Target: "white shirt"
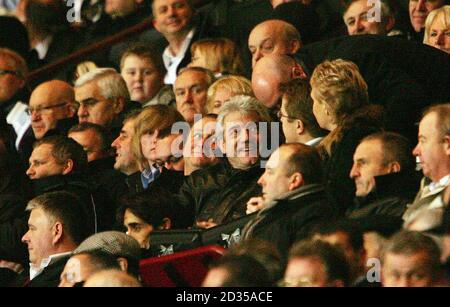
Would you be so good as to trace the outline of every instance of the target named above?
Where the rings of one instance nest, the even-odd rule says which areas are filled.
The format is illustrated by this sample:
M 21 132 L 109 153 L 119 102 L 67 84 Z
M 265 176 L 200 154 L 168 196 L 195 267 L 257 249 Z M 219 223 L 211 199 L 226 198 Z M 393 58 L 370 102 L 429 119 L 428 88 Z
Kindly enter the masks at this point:
M 66 253 L 61 253 L 53 255 L 52 255 L 47 258 L 42 259 L 40 264 L 39 266 L 33 265 L 35 264 L 30 263 L 30 280 L 34 279 L 37 276 L 42 273 L 45 268 L 54 263 L 58 260 L 62 258 L 71 254 L 73 252 L 64 252 Z
M 53 38 L 52 36 L 48 36 L 42 41 L 37 44 L 34 49 L 37 51 L 39 59 L 42 60 L 46 57 L 48 50 Z
M 17 136 L 15 143 L 16 149 L 19 149 L 20 142 L 31 124 L 31 116 L 27 114 L 26 110 L 27 110 L 28 106 L 23 102 L 19 101 L 14 106 L 8 114 L 6 120 L 8 124 L 12 125 L 14 129 Z
M 311 146 L 314 147 L 320 143 L 320 141 L 324 138 L 322 137 L 319 137 L 315 138 L 305 143 L 305 145 Z
M 192 29 L 185 38 L 181 46 L 180 52 L 175 56 L 170 49 L 170 45 L 164 50 L 163 55 L 163 61 L 167 71 L 164 81 L 165 84 L 172 84 L 175 82 L 177 75 L 177 69 L 179 65 L 183 59 L 192 39 L 196 29 Z

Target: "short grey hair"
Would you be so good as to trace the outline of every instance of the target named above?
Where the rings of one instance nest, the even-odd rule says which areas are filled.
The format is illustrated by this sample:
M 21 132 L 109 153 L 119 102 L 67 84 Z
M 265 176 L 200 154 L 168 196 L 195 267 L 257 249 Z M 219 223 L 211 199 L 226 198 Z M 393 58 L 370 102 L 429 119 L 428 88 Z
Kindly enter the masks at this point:
M 218 125 L 217 130 L 219 132 L 218 136 L 222 134 L 225 127 L 224 124 L 225 117 L 234 112 L 238 112 L 242 115 L 247 115 L 252 112 L 256 112 L 259 118 L 259 122 L 271 122 L 272 120 L 269 114 L 268 110 L 260 101 L 255 98 L 251 96 L 238 95 L 233 97 L 221 107 L 218 117 L 217 121 Z
M 113 68 L 98 68 L 90 71 L 78 78 L 75 83 L 75 88 L 81 87 L 88 83 L 96 81 L 102 96 L 106 99 L 115 99 L 120 97 L 124 98 L 128 101 L 130 100 L 130 96 L 125 82 L 121 75 Z

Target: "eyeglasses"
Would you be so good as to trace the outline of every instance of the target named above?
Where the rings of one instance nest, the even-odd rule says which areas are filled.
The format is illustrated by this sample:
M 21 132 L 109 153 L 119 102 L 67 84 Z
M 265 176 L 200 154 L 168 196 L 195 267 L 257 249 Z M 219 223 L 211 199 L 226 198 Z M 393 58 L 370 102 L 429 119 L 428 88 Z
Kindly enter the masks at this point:
M 62 103 L 50 106 L 42 107 L 40 106 L 35 108 L 31 107 L 28 107 L 26 111 L 28 115 L 30 115 L 34 112 L 41 114 L 46 112 L 47 110 L 51 110 L 51 109 L 67 105 L 67 103 L 65 102 Z
M 20 77 L 22 77 L 22 76 L 19 72 L 11 70 L 6 70 L 0 69 L 0 76 L 10 74 Z

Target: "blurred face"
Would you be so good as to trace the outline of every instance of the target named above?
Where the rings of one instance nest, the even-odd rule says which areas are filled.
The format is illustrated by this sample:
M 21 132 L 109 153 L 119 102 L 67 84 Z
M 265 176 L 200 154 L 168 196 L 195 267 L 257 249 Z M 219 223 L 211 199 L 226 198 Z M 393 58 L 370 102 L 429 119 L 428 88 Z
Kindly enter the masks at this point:
M 219 158 L 215 157 L 213 154 L 216 147 L 215 132 L 216 124 L 216 120 L 211 118 L 204 118 L 197 121 L 192 127 L 190 131 L 188 139 L 185 146 L 184 155 L 185 159 L 189 160 L 189 163 L 193 166 L 197 168 L 202 168 L 208 165 L 215 163 Z
M 292 118 L 288 116 L 286 109 L 287 100 L 283 96 L 281 107 L 278 113 L 278 117 L 281 124 L 286 139 L 286 143 L 292 143 L 297 142 L 298 137 L 297 132 L 298 120 Z
M 435 18 L 430 27 L 429 32 L 429 38 L 427 44 L 443 51 L 450 54 L 450 25 L 446 26 L 445 23 L 444 16 L 445 15 L 441 14 Z
M 118 105 L 118 101 L 111 99 L 105 99 L 101 94 L 100 89 L 95 82 L 90 82 L 78 88 L 75 88 L 75 93 L 76 101 L 79 103 L 78 116 L 80 123 L 89 122 L 97 124 L 105 127 L 109 126 L 116 116 L 122 111 L 123 107 Z
M 293 258 L 289 260 L 285 273 L 284 279 L 288 286 L 299 287 L 299 286 L 314 287 L 325 287 L 330 286 L 328 280 L 327 274 L 324 266 L 322 262 L 318 259 L 314 257 L 305 257 L 303 258 Z
M 25 80 L 19 77 L 16 71 L 16 69 L 12 62 L 3 57 L 0 57 L 0 106 L 4 102 L 12 98 L 19 90 L 23 88 L 25 84 Z
M 386 24 L 384 20 L 384 16 L 381 16 L 381 21 L 370 20 L 371 11 L 374 7 L 374 5 L 369 5 L 369 0 L 359 0 L 351 4 L 347 10 L 344 15 L 344 21 L 347 27 L 348 34 L 350 35 L 373 34 L 386 35 L 387 31 Z
M 263 174 L 258 180 L 258 184 L 262 186 L 263 196 L 264 201 L 267 202 L 272 201 L 278 198 L 283 194 L 291 190 L 292 190 L 292 181 L 291 177 L 287 173 L 285 160 L 289 157 L 289 152 L 288 154 L 284 148 L 282 149 L 277 149 L 271 156 L 266 164 L 265 172 Z
M 73 114 L 70 109 L 70 101 L 60 101 L 61 97 L 48 86 L 38 87 L 31 95 L 29 103 L 29 110 L 31 117 L 31 126 L 36 139 L 42 139 L 49 130 L 56 128 L 58 120 L 66 118 Z
M 140 138 L 141 150 L 143 155 L 151 165 L 156 161 L 156 143 L 158 135 L 158 131 L 154 131 L 156 132 L 143 134 Z
M 213 108 L 212 113 L 217 114 L 219 114 L 221 108 L 223 104 L 229 100 L 234 96 L 235 96 L 231 91 L 225 88 L 218 88 L 213 98 Z
M 317 94 L 315 89 L 312 89 L 311 93 L 311 97 L 313 101 L 313 113 L 320 127 L 329 131 L 332 131 L 334 128 L 334 122 L 332 117 L 328 109 L 328 107 L 326 103 L 321 101 L 317 98 Z
M 192 55 L 191 62 L 188 66 L 191 67 L 202 67 L 208 69 L 209 69 L 214 72 L 215 72 L 215 68 L 209 67 L 207 65 L 205 54 L 204 54 L 198 50 L 200 49 L 197 48 Z
M 35 265 L 40 265 L 42 260 L 48 257 L 53 254 L 53 241 L 52 226 L 45 213 L 42 209 L 32 209 L 28 222 L 28 226 L 29 230 L 22 238 L 23 243 L 27 244 L 29 253 L 29 262 Z
M 132 13 L 136 8 L 136 3 L 139 3 L 143 1 L 139 0 L 105 0 L 105 12 L 109 15 L 126 16 Z
M 174 90 L 176 101 L 177 109 L 188 123 L 194 123 L 194 114 L 204 114 L 207 97 L 207 91 L 208 87 L 207 78 L 204 73 L 197 71 L 186 71 L 177 77 L 174 86 Z
M 132 100 L 139 102 L 143 104 L 152 99 L 159 92 L 163 85 L 163 80 L 164 76 L 160 74 L 152 63 L 146 59 L 140 58 L 134 55 L 129 55 L 124 61 L 121 74 L 125 81 Z
M 433 286 L 434 282 L 433 276 L 429 267 L 427 254 L 424 252 L 420 252 L 412 255 L 407 255 L 388 253 L 385 256 L 384 262 L 382 265 L 382 284 L 386 287 L 428 287 Z
M 138 165 L 137 167 L 136 161 L 132 152 L 132 139 L 134 135 L 134 120 L 128 120 L 124 125 L 121 130 L 119 136 L 113 141 L 112 145 L 116 150 L 116 155 L 114 167 L 116 169 L 127 175 L 130 175 L 138 170 Z
M 375 176 L 387 174 L 391 172 L 389 166 L 384 163 L 384 156 L 382 143 L 378 140 L 372 140 L 363 142 L 357 147 L 353 157 L 353 166 L 350 173 L 350 177 L 355 180 L 356 192 L 356 196 L 361 197 L 368 195 L 375 187 Z
M 208 272 L 202 284 L 202 287 L 221 287 L 228 280 L 229 276 L 228 272 L 223 268 L 213 268 L 208 271 Z
M 426 18 L 431 11 L 437 8 L 439 8 L 443 5 L 445 0 L 409 0 L 409 10 L 410 20 L 413 27 L 416 32 L 420 32 L 423 27 L 424 29 L 425 25 Z
M 60 276 L 60 283 L 58 287 L 74 287 L 77 283 L 84 282 L 89 278 L 92 274 L 91 268 L 89 264 L 89 256 L 85 254 L 81 254 L 79 255 L 75 255 L 70 258 L 67 262 L 65 266 L 63 271 Z
M 223 144 L 224 148 L 223 151 L 226 155 L 228 160 L 233 167 L 239 169 L 247 169 L 256 163 L 259 159 L 258 146 L 260 137 L 258 127 L 258 122 L 259 116 L 254 112 L 244 115 L 239 112 L 230 112 L 224 119 L 224 139 Z
M 83 147 L 84 150 L 87 154 L 88 162 L 100 159 L 105 157 L 107 155 L 103 151 L 101 146 L 101 142 L 99 137 L 92 129 L 80 132 L 71 132 L 68 136 L 74 140 Z
M 419 158 L 424 176 L 429 177 L 433 182 L 437 182 L 443 177 L 449 174 L 450 170 L 450 136 L 443 137 L 437 128 L 438 120 L 436 113 L 434 112 L 425 116 L 420 122 L 419 129 L 418 143 L 412 153 Z
M 29 162 L 30 166 L 26 172 L 29 178 L 33 180 L 47 177 L 55 175 L 63 175 L 67 173 L 65 165 L 60 163 L 52 156 L 53 146 L 48 144 L 42 144 L 34 149 L 30 157 Z
M 178 34 L 182 33 L 186 31 L 190 28 L 191 21 L 193 16 L 193 11 L 189 6 L 186 0 L 154 0 L 153 3 L 154 27 L 161 33 L 165 36 L 169 36 Z
M 163 166 L 167 169 L 177 171 L 184 171 L 184 164 L 182 144 L 182 135 L 172 134 L 162 139 L 157 139 L 156 144 L 155 157 L 156 155 L 155 161 L 157 165 Z
M 126 234 L 137 240 L 141 247 L 141 248 L 148 249 L 150 246 L 150 242 L 149 240 L 150 234 L 153 230 L 153 226 L 147 223 L 140 218 L 135 215 L 128 209 L 126 209 L 124 215 L 124 225 L 127 229 Z
M 252 31 L 249 36 L 248 45 L 250 52 L 252 55 L 252 67 L 254 67 L 257 61 L 263 57 L 272 54 L 290 54 L 295 52 L 292 48 L 289 42 L 284 39 L 283 35 L 283 30 L 281 26 L 275 26 L 272 24 L 264 24 L 255 27 Z

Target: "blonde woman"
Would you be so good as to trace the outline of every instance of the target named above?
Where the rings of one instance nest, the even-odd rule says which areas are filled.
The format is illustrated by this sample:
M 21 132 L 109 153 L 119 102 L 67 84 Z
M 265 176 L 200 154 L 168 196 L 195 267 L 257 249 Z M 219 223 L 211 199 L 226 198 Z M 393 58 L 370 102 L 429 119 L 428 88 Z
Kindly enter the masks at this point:
M 210 70 L 218 77 L 229 74 L 237 74 L 239 75 L 243 73 L 243 66 L 239 51 L 235 43 L 228 39 L 224 38 L 207 38 L 209 39 L 204 39 L 194 42 L 191 47 L 192 60 L 189 66 L 203 67 Z
M 221 107 L 226 102 L 231 98 L 238 95 L 254 96 L 250 81 L 244 77 L 234 75 L 230 75 L 219 79 L 210 86 L 207 93 L 207 103 L 206 107 L 207 113 L 218 114 Z
M 425 26 L 424 43 L 431 46 L 450 54 L 450 5 L 446 5 L 430 12 L 426 20 Z

